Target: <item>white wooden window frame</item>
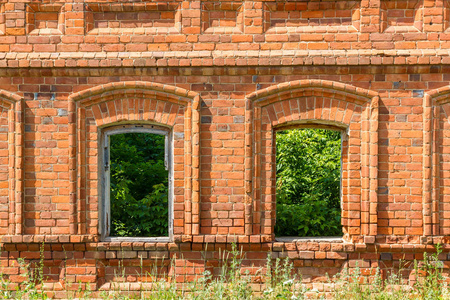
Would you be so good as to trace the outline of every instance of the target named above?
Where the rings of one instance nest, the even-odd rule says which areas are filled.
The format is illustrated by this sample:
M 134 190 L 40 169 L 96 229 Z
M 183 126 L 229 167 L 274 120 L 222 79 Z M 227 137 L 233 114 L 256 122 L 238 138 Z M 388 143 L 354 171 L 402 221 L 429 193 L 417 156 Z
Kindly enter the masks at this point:
M 101 136 L 99 147 L 99 171 L 101 182 L 100 186 L 101 192 L 101 197 L 99 230 L 102 241 L 111 242 L 120 242 L 124 241 L 131 242 L 135 241 L 146 242 L 167 242 L 172 241 L 173 237 L 173 147 L 173 138 L 171 129 L 164 126 L 143 124 L 128 124 L 124 125 L 118 125 L 111 127 L 100 129 L 99 133 Z M 122 134 L 125 133 L 143 133 L 156 134 L 165 136 L 165 167 L 168 172 L 168 227 L 169 237 L 118 237 L 110 236 L 110 227 L 111 223 L 110 204 L 110 136 L 117 134 Z

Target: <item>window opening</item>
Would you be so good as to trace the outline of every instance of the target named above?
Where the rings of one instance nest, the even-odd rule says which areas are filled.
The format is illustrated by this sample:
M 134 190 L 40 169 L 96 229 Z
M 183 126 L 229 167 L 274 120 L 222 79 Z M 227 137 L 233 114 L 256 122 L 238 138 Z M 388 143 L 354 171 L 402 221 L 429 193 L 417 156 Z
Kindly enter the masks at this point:
M 169 132 L 165 129 L 154 126 L 132 125 L 107 131 L 104 137 L 104 179 L 105 187 L 104 227 L 103 237 L 169 237 L 171 233 L 171 173 Z
M 275 235 L 279 237 L 284 236 L 310 237 L 321 236 L 342 236 L 341 213 L 341 139 L 342 131 L 314 128 L 300 129 L 281 130 L 276 132 L 276 216 Z

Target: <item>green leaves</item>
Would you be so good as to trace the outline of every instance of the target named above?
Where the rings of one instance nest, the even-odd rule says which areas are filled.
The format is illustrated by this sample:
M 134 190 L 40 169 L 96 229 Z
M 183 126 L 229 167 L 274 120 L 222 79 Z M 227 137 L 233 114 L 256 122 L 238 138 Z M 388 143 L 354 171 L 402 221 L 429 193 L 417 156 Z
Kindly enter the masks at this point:
M 342 235 L 340 211 L 341 137 L 341 133 L 337 131 L 318 129 L 296 129 L 277 132 L 276 144 L 277 148 L 277 182 L 276 186 L 277 200 L 277 222 L 275 228 L 275 235 L 280 236 L 329 236 Z
M 303 129 L 277 132 L 277 223 L 275 229 L 276 235 L 301 236 L 322 236 L 341 235 L 340 214 L 340 171 L 341 148 L 340 132 L 320 129 Z M 112 219 L 111 236 L 168 236 L 168 173 L 164 167 L 164 136 L 145 133 L 128 133 L 111 136 L 111 213 Z
M 111 136 L 111 171 L 110 175 L 111 195 L 111 236 L 168 236 L 168 172 L 164 166 L 164 136 L 146 133 L 125 133 Z

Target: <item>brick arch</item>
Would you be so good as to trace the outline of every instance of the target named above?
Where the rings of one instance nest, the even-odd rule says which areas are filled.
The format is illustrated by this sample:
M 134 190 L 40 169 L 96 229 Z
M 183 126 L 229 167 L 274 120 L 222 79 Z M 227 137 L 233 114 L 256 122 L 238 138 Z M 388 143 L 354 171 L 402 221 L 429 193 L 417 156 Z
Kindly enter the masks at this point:
M 337 82 L 322 80 L 300 80 L 276 85 L 253 93 L 247 96 L 246 113 L 247 126 L 246 131 L 246 233 L 261 236 L 262 240 L 272 240 L 275 215 L 275 149 L 274 131 L 280 127 L 321 127 L 327 124 L 347 132 L 348 140 L 343 142 L 343 168 L 342 179 L 343 211 L 342 218 L 345 238 L 355 241 L 373 242 L 377 232 L 377 175 L 378 107 L 379 97 L 376 92 Z
M 0 89 L 0 100 L 5 103 L 6 103 L 7 106 L 11 105 L 13 103 L 20 102 L 22 99 L 22 97 L 14 93 L 4 90 Z M 4 105 L 3 103 L 2 106 Z
M 192 239 L 192 235 L 199 234 L 199 203 L 200 197 L 199 182 L 199 158 L 200 145 L 199 138 L 200 98 L 197 93 L 180 88 L 159 83 L 136 81 L 130 82 L 116 82 L 90 88 L 71 95 L 69 99 L 69 145 L 71 157 L 69 162 L 70 178 L 69 198 L 70 208 L 70 234 L 88 235 L 93 240 L 98 239 L 98 216 L 94 213 L 98 212 L 98 194 L 96 173 L 97 157 L 97 143 L 99 130 L 106 127 L 123 124 L 155 124 L 171 128 L 174 139 L 174 240 L 181 240 L 183 235 L 185 240 Z M 91 216 L 88 212 L 94 212 Z M 91 206 L 88 210 L 87 205 Z
M 166 96 L 175 102 L 179 101 L 185 105 L 186 105 L 198 96 L 198 93 L 174 86 L 151 82 L 135 81 L 130 81 L 126 82 L 115 82 L 97 86 L 72 94 L 69 99 L 73 101 L 80 101 L 86 103 L 86 102 L 105 98 L 111 95 L 122 93 L 126 91 L 131 91 L 135 90 L 159 93 Z
M 22 97 L 14 93 L 0 89 L 0 203 L 4 210 L 0 211 L 0 235 L 19 235 L 23 234 L 23 138 L 24 126 Z
M 445 86 L 440 88 L 428 91 L 424 96 L 423 125 L 423 185 L 422 189 L 423 193 L 423 242 L 429 243 L 438 241 L 445 242 L 436 237 L 441 237 L 450 236 L 450 199 L 448 196 L 448 186 L 450 166 L 449 162 L 450 156 L 449 148 L 446 141 L 448 138 L 447 133 L 450 129 L 450 86 Z
M 248 95 L 247 99 L 253 102 L 262 100 L 263 99 L 273 98 L 283 92 L 291 92 L 295 90 L 300 90 L 315 89 L 318 91 L 322 89 L 332 93 L 340 93 L 348 95 L 348 100 L 353 99 L 360 99 L 365 102 L 378 96 L 377 92 L 334 81 L 322 80 L 298 80 L 296 81 L 286 82 L 271 86 L 267 88 L 256 91 Z

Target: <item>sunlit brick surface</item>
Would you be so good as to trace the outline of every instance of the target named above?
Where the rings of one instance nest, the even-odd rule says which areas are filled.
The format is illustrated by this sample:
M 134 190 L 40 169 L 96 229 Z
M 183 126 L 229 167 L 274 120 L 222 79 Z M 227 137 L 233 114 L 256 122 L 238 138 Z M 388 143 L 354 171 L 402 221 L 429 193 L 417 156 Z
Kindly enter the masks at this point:
M 308 287 L 323 289 L 322 281 L 346 267 L 361 267 L 367 275 L 371 268 L 379 266 L 387 270 L 398 267 L 399 260 L 421 259 L 424 251 L 432 251 L 433 244 L 442 243 L 445 251 L 440 258 L 448 265 L 450 222 L 450 152 L 449 148 L 450 84 L 450 1 L 436 0 L 286 1 L 100 1 L 70 2 L 17 0 L 0 2 L 0 233 L 1 241 L 0 270 L 16 284 L 22 279 L 16 259 L 39 260 L 39 246 L 45 241 L 44 261 L 49 289 L 59 298 L 68 297 L 65 291 L 86 284 L 95 293 L 122 279 L 117 277 L 119 263 L 125 266 L 125 280 L 134 284 L 148 280 L 136 274 L 142 260 L 145 272 L 157 258 L 160 269 L 177 275 L 177 282 L 189 281 L 205 270 L 218 271 L 218 253 L 235 242 L 247 252 L 244 266 L 252 275 L 255 290 L 259 289 L 257 269 L 264 264 L 268 253 L 276 257 L 290 257 Z M 106 242 L 100 240 L 101 204 L 98 138 L 103 128 L 124 123 L 157 124 L 171 128 L 174 138 L 174 198 L 173 239 L 169 242 Z M 317 127 L 325 124 L 342 128 L 346 133 L 342 150 L 342 236 L 336 239 L 276 240 L 273 234 L 276 218 L 274 129 L 303 126 Z M 174 267 L 161 258 L 182 257 Z

